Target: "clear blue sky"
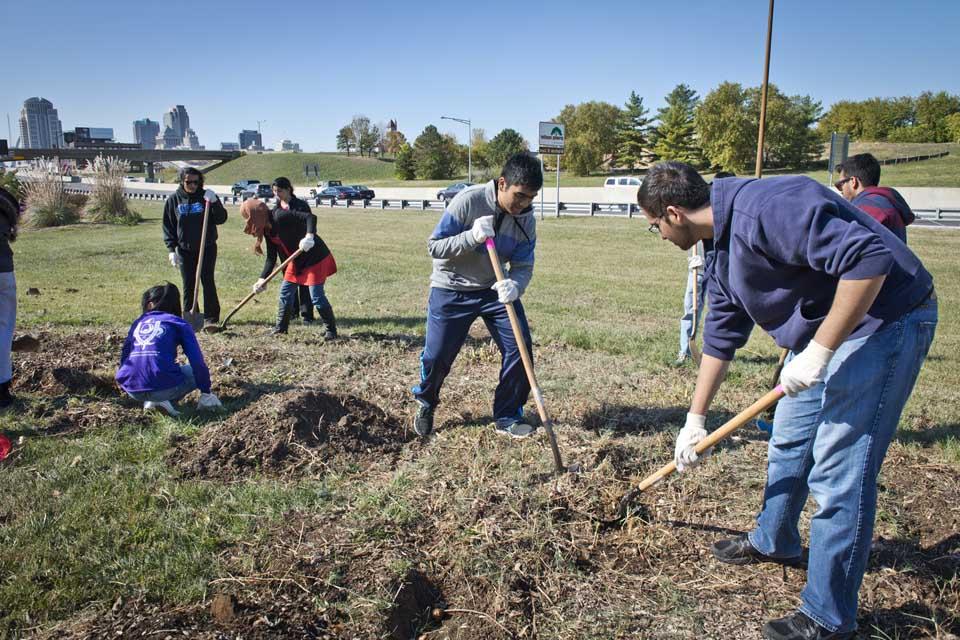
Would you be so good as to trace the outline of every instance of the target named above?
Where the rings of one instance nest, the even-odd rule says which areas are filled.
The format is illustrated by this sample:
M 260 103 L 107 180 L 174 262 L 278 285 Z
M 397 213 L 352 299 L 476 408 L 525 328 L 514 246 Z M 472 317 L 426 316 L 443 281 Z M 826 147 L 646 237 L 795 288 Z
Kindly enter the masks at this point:
M 0 9 L 5 49 L 0 109 L 11 118 L 15 139 L 22 100 L 35 95 L 52 100 L 67 131 L 76 126 L 112 126 L 119 141 L 132 141 L 132 120 L 147 117 L 157 121 L 172 104 L 185 104 L 202 144 L 217 150 L 221 141 L 236 141 L 238 131 L 264 119 L 264 144 L 273 145 L 284 136 L 300 143 L 305 150 L 334 150 L 336 131 L 356 113 L 366 114 L 374 123 L 394 118 L 411 141 L 431 122 L 464 142 L 467 127 L 439 119 L 442 114 L 471 119 L 490 136 L 508 126 L 516 129 L 535 145 L 537 121 L 553 118 L 567 104 L 599 99 L 621 105 L 634 89 L 653 113 L 676 83 L 687 83 L 703 96 L 723 80 L 760 85 L 768 0 L 645 2 L 641 0 L 610 2 L 324 2 L 180 2 L 4 0 Z M 809 94 L 827 107 L 837 100 L 920 94 L 921 90 L 960 92 L 960 0 L 779 0 L 775 13 L 771 81 L 789 94 Z

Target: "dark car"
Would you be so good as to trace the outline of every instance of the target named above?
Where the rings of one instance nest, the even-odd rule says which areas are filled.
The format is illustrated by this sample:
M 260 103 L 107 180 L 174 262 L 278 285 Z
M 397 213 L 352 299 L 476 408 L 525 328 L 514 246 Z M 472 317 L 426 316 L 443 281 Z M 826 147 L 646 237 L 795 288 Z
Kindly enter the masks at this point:
M 364 185 L 350 185 L 350 187 L 359 193 L 361 199 L 375 199 L 375 194 L 374 190 L 369 188 Z
M 315 196 L 315 202 L 318 206 L 325 200 L 331 201 L 342 200 L 357 200 L 362 199 L 360 193 L 351 187 L 337 186 L 332 186 L 318 191 Z
M 240 193 L 241 199 L 245 201 L 250 198 L 257 198 L 266 201 L 274 197 L 271 185 L 264 183 L 255 183 L 250 185 Z
M 232 188 L 232 192 L 234 196 L 238 196 L 242 194 L 242 192 L 252 185 L 260 183 L 260 181 L 255 179 L 250 180 L 241 180 L 233 184 Z
M 462 190 L 466 188 L 474 185 L 474 183 L 468 182 L 463 182 L 450 185 L 437 193 L 437 199 L 442 200 L 447 203 Z

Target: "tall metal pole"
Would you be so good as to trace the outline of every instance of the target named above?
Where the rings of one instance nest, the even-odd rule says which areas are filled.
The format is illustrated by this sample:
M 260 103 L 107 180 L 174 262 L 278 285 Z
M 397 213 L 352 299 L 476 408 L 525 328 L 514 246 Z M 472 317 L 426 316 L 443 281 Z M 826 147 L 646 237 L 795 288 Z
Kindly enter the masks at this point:
M 472 127 L 471 122 L 468 118 L 467 122 L 468 130 L 468 182 L 472 182 Z
M 542 222 L 544 218 L 544 195 L 545 189 L 541 188 L 540 193 L 540 218 Z M 541 176 L 544 172 L 543 153 L 538 153 L 540 161 L 541 169 Z
M 556 201 L 555 205 L 556 211 L 556 217 L 559 218 L 560 216 L 560 168 L 561 154 L 557 154 L 556 157 L 557 161 L 556 188 Z
M 769 67 L 770 59 L 774 4 L 774 0 L 770 0 L 769 5 L 764 72 L 761 100 L 761 105 L 759 125 L 758 146 L 757 151 L 755 173 L 756 178 L 762 177 L 763 150 L 765 131 L 766 108 L 768 91 Z

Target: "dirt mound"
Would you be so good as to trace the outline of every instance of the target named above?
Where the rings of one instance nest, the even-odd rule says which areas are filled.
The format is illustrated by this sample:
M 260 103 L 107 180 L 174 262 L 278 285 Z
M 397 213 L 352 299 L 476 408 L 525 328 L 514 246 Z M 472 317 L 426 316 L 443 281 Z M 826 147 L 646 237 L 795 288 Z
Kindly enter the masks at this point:
M 320 391 L 299 389 L 276 394 L 263 395 L 254 403 L 220 423 L 209 426 L 195 439 L 178 439 L 167 461 L 186 477 L 232 479 L 256 473 L 278 476 L 317 474 L 343 463 L 363 467 L 395 461 L 405 444 L 415 438 L 414 433 L 404 428 L 401 421 L 368 402 L 351 395 L 330 395 Z
M 35 351 L 18 352 L 14 359 L 13 391 L 40 392 L 48 396 L 92 394 L 100 396 L 119 394 L 113 377 L 119 358 L 123 337 L 118 334 L 93 331 L 62 335 L 46 332 L 36 333 L 38 344 Z

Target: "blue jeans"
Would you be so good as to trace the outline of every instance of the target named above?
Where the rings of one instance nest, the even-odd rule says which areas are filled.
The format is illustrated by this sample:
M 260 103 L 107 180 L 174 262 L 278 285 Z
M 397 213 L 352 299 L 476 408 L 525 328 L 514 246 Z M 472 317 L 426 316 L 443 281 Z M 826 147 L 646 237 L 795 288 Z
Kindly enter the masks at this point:
M 15 326 L 17 305 L 16 294 L 16 281 L 14 271 L 0 273 L 0 383 L 9 382 L 12 377 L 11 349 Z
M 153 391 L 143 392 L 127 392 L 135 400 L 142 402 L 152 401 L 153 402 L 169 401 L 176 403 L 197 387 L 191 365 L 181 365 L 180 368 L 184 376 L 184 380 L 178 385 L 170 388 Z
M 495 391 L 493 409 L 497 426 L 505 428 L 523 419 L 523 407 L 529 397 L 530 387 L 505 305 L 499 301 L 495 290 L 456 291 L 432 287 L 429 296 L 425 345 L 421 357 L 421 382 L 412 390 L 418 402 L 429 407 L 437 407 L 441 387 L 468 334 L 470 327 L 478 317 L 482 318 L 501 353 L 501 365 L 499 383 Z M 513 303 L 528 350 L 532 342 L 522 303 L 518 300 Z
M 831 360 L 824 382 L 778 404 L 768 448 L 768 473 L 763 506 L 748 540 L 760 552 L 776 558 L 794 558 L 802 554 L 798 520 L 810 493 L 819 507 L 811 519 L 809 568 L 799 610 L 833 633 L 855 630 L 858 595 L 871 547 L 877 496 L 877 476 L 904 407 L 934 337 L 938 314 L 936 298 L 932 298 L 876 334 L 843 342 Z
M 698 325 L 703 312 L 704 300 L 703 278 L 702 269 L 697 269 L 696 271 L 688 270 L 688 276 L 684 299 L 684 314 L 680 320 L 680 334 L 678 358 L 690 357 L 689 339 L 695 325 L 694 322 Z M 693 291 L 694 273 L 697 274 L 698 299 L 697 304 L 697 318 L 693 318 Z
M 297 305 L 298 284 L 284 280 L 279 290 L 280 305 L 286 309 L 295 309 Z M 326 298 L 323 285 L 311 285 L 309 288 L 311 301 L 318 310 L 331 306 L 327 298 Z

